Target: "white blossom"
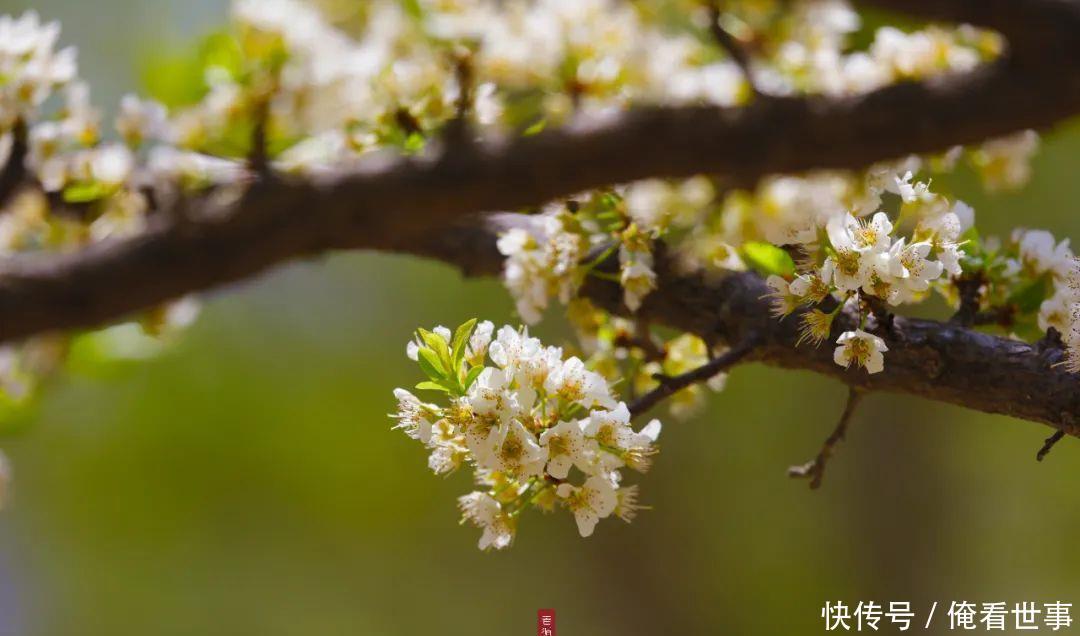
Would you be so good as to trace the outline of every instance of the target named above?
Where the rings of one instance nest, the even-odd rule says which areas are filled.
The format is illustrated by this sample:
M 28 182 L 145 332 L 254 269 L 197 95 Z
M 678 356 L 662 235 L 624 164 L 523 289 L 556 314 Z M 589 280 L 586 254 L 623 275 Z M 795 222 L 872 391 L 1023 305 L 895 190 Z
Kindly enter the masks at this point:
M 889 351 L 883 339 L 860 329 L 844 332 L 837 340 L 837 346 L 834 352 L 834 360 L 839 366 L 849 367 L 853 364 L 864 368 L 871 374 L 881 372 L 884 367 L 883 352 Z
M 599 406 L 606 408 L 613 408 L 617 405 L 610 393 L 606 380 L 598 374 L 585 368 L 584 364 L 578 357 L 571 357 L 549 375 L 544 386 L 547 391 L 568 401 L 577 402 L 588 408 Z
M 591 536 L 599 520 L 607 517 L 615 511 L 618 499 L 615 488 L 612 484 L 610 478 L 602 475 L 593 475 L 588 478 L 582 486 L 578 487 L 568 483 L 558 485 L 557 493 L 564 503 L 573 512 L 581 537 L 587 537 Z
M 557 479 L 566 479 L 572 466 L 584 467 L 586 463 L 585 454 L 586 446 L 580 423 L 576 421 L 561 421 L 556 425 L 545 430 L 540 436 L 540 443 L 547 448 L 548 454 L 547 473 Z
M 482 447 L 476 455 L 477 462 L 481 467 L 499 471 L 518 479 L 540 476 L 543 472 L 547 457 L 547 448 L 540 446 L 534 434 L 527 430 L 519 420 L 513 419 L 494 430 L 486 446 Z
M 982 144 L 975 155 L 976 165 L 980 168 L 984 180 L 992 190 L 1014 189 L 1024 185 L 1029 181 L 1031 173 L 1031 159 L 1039 148 L 1039 135 L 1030 129 L 1009 136 L 992 140 Z
M 135 167 L 135 160 L 131 152 L 126 146 L 119 144 L 110 144 L 95 149 L 90 163 L 91 167 L 91 174 L 94 179 L 105 184 L 119 185 L 125 182 L 131 175 Z
M 469 338 L 467 354 L 468 359 L 474 364 L 481 362 L 486 354 L 493 335 L 494 326 L 491 321 L 482 321 L 476 325 L 475 329 Z
M 801 304 L 802 300 L 800 296 L 792 292 L 790 287 L 790 283 L 781 276 L 773 274 L 767 277 L 766 283 L 772 291 L 767 295 L 771 298 L 771 312 L 774 317 L 781 318 L 791 314 Z
M 1033 270 L 1037 274 L 1049 272 L 1062 276 L 1071 266 L 1074 255 L 1069 246 L 1069 238 L 1056 243 L 1052 234 L 1044 230 L 1017 231 L 1016 239 L 1019 245 L 1019 251 L 1022 262 Z
M 514 520 L 505 513 L 498 501 L 485 492 L 473 492 L 459 498 L 459 506 L 465 520 L 482 529 L 483 533 L 479 541 L 479 549 L 484 550 L 490 548 L 503 549 L 509 546 L 514 539 L 515 529 Z
M 901 297 L 890 299 L 890 302 L 898 302 L 906 296 L 905 292 L 921 293 L 929 289 L 930 283 L 938 279 L 944 270 L 944 265 L 938 261 L 932 261 L 927 258 L 932 246 L 929 242 L 919 242 L 906 244 L 906 238 L 902 237 L 891 246 L 885 261 L 886 266 L 882 268 L 882 273 L 900 280 L 903 292 L 899 289 L 895 292 Z
M 619 250 L 621 283 L 624 289 L 624 302 L 632 312 L 636 312 L 640 307 L 645 296 L 657 287 L 656 274 L 653 270 L 653 256 L 647 249 L 633 249 L 624 243 Z
M 426 444 L 431 439 L 432 425 L 428 418 L 428 409 L 415 395 L 404 389 L 398 388 L 394 390 L 394 394 L 398 401 L 398 410 L 395 416 L 399 423 L 394 427 L 404 430 L 407 435 Z
M 144 100 L 135 95 L 127 94 L 121 100 L 119 113 L 115 122 L 115 127 L 123 139 L 131 145 L 137 146 L 146 141 L 164 140 L 168 134 L 167 112 L 164 106 L 153 100 Z

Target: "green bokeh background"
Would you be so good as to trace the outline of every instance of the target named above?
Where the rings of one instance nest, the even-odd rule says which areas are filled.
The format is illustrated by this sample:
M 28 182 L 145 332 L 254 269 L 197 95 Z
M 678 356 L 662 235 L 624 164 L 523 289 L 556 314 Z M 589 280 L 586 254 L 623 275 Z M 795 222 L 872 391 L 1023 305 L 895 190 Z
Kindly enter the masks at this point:
M 819 493 L 785 477 L 785 466 L 812 457 L 843 406 L 844 388 L 821 377 L 754 365 L 738 369 L 700 417 L 667 425 L 655 469 L 640 480 L 645 501 L 655 506 L 631 525 L 607 520 L 588 541 L 579 538 L 569 515 L 526 516 L 512 551 L 487 554 L 476 551 L 477 531 L 458 525 L 454 498 L 470 489 L 469 476 L 433 477 L 418 444 L 390 429 L 391 389 L 416 382 L 416 370 L 402 352 L 415 325 L 456 324 L 471 316 L 512 322 L 509 299 L 495 280 L 465 280 L 449 267 L 400 256 L 343 254 L 282 267 L 257 280 L 211 294 L 199 321 L 165 353 L 148 361 L 66 372 L 54 380 L 34 413 L 0 441 L 17 469 L 15 504 L 0 517 L 0 635 L 100 635 L 533 634 L 537 607 L 555 607 L 563 634 L 812 634 L 824 631 L 819 612 L 825 600 L 912 600 L 921 616 L 932 601 L 1080 601 L 1080 555 L 1074 535 L 1080 523 L 1075 480 L 1080 474 L 1080 446 L 1066 441 L 1041 465 L 1033 457 L 1049 428 L 904 397 L 875 394 L 866 400 Z M 3 13 L 35 5 L 46 18 L 63 20 L 65 41 L 79 45 L 81 65 L 102 105 L 139 86 L 146 61 L 225 21 L 224 1 L 43 0 L 35 3 L 2 1 Z M 1050 228 L 1060 236 L 1080 236 L 1078 161 L 1080 128 L 1072 125 L 1047 137 L 1032 184 L 1020 194 L 989 198 L 965 172 L 949 182 L 975 208 L 984 232 L 1007 232 L 1016 224 Z M 944 633 L 941 609 L 933 633 Z

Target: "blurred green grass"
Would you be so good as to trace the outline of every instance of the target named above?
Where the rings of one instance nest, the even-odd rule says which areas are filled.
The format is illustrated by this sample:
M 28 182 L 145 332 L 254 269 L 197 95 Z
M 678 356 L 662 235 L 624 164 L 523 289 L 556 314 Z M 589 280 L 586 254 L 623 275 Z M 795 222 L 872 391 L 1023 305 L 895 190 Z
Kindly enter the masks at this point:
M 659 458 L 650 474 L 636 479 L 652 509 L 629 525 L 607 520 L 588 541 L 579 538 L 568 516 L 526 516 L 512 551 L 486 555 L 475 550 L 476 530 L 458 525 L 454 498 L 470 489 L 469 476 L 432 477 L 419 445 L 390 429 L 391 389 L 416 382 L 416 368 L 404 357 L 404 344 L 415 325 L 456 324 L 473 315 L 509 323 L 511 302 L 495 280 L 465 280 L 443 265 L 387 255 L 343 254 L 292 265 L 209 297 L 200 321 L 162 356 L 103 374 L 68 373 L 55 380 L 26 428 L 1 440 L 17 471 L 15 503 L 0 519 L 0 634 L 261 634 L 530 634 L 537 607 L 554 607 L 567 634 L 677 633 L 800 634 L 822 632 L 820 609 L 825 600 L 911 600 L 924 612 L 930 601 L 1074 601 L 1080 563 L 1071 533 L 1080 523 L 1073 482 L 1080 473 L 1080 448 L 1066 441 L 1041 465 L 1033 458 L 1048 428 L 893 395 L 868 397 L 818 493 L 786 478 L 784 469 L 813 455 L 842 407 L 843 387 L 814 375 L 749 366 L 735 371 L 727 387 L 698 418 L 666 425 Z M 65 39 L 83 44 L 82 64 L 91 79 L 106 78 L 97 98 L 107 104 L 136 82 L 137 63 L 155 32 L 178 38 L 223 19 L 220 5 L 113 1 L 93 3 L 37 2 L 44 17 L 64 19 Z M 987 197 L 967 173 L 949 180 L 950 187 L 975 206 L 981 226 L 1003 234 L 1017 224 L 1050 228 L 1061 237 L 1080 235 L 1075 209 L 1080 129 L 1075 124 L 1047 139 L 1031 187 L 1013 196 Z M 132 16 L 134 27 L 118 28 L 120 15 Z M 557 327 L 545 327 L 540 335 L 558 337 Z

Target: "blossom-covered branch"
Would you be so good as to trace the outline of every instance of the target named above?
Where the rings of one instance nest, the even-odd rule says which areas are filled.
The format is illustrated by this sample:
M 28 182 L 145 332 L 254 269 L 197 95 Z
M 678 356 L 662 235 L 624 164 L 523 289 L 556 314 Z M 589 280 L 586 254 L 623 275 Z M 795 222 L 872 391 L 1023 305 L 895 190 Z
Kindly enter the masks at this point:
M 1080 368 L 1080 259 L 1048 232 L 1019 228 L 1005 240 L 979 235 L 972 209 L 932 180 L 966 161 L 992 190 L 1025 184 L 1041 130 L 1080 111 L 1080 4 L 1058 0 L 879 0 L 866 4 L 964 24 L 862 30 L 860 16 L 843 0 L 756 1 L 750 5 L 682 0 L 630 3 L 607 0 L 373 1 L 346 26 L 297 0 L 235 0 L 232 27 L 206 40 L 191 99 L 168 105 L 126 95 L 110 138 L 78 75 L 73 48 L 57 49 L 59 26 L 29 12 L 20 18 L 0 17 L 0 357 L 0 396 L 22 395 L 63 356 L 65 331 L 138 318 L 150 334 L 192 314 L 163 303 L 258 274 L 280 262 L 337 249 L 374 249 L 440 258 L 473 274 L 501 274 L 523 322 L 536 323 L 555 302 L 564 305 L 578 343 L 546 348 L 521 328 L 470 321 L 457 330 L 420 330 L 407 350 L 427 377 L 415 390 L 442 395 L 439 405 L 399 388 L 398 425 L 432 450 L 428 465 L 441 474 L 469 464 L 483 489 L 461 499 L 464 517 L 484 529 L 481 547 L 506 547 L 525 509 L 570 509 L 583 535 L 611 513 L 628 519 L 637 508 L 635 487 L 620 487 L 620 468 L 645 469 L 660 423 L 633 432 L 628 420 L 664 400 L 675 417 L 700 405 L 704 388 L 722 389 L 728 368 L 744 360 L 812 370 L 844 380 L 853 392 L 891 390 L 1042 422 L 1077 436 L 1075 374 Z M 939 293 L 957 314 L 950 322 L 905 319 L 893 312 Z M 1002 336 L 974 331 L 973 325 L 992 325 Z M 650 325 L 676 329 L 664 339 Z
M 731 368 L 753 351 L 757 338 L 751 334 L 746 341 L 738 343 L 727 351 L 704 364 L 692 370 L 673 377 L 660 374 L 655 378 L 660 382 L 658 387 L 636 399 L 629 407 L 631 415 L 635 417 L 642 415 L 664 400 L 672 396 L 678 391 L 695 383 L 704 382 Z
M 715 173 L 746 183 L 775 172 L 858 166 L 912 152 L 935 151 L 1019 129 L 1048 126 L 1080 110 L 1080 82 L 1059 81 L 1042 87 L 1013 79 L 1007 70 L 991 68 L 956 78 L 889 87 L 855 99 L 792 98 L 768 100 L 735 109 L 696 107 L 640 109 L 601 123 L 579 123 L 531 137 L 450 147 L 427 158 L 371 158 L 344 174 L 299 181 L 277 180 L 242 201 L 182 200 L 151 218 L 148 228 L 136 236 L 95 244 L 73 254 L 16 256 L 0 262 L 0 341 L 10 341 L 50 330 L 94 326 L 174 298 L 245 278 L 288 260 L 332 249 L 387 249 L 428 241 L 453 219 L 487 211 L 525 207 L 595 187 L 647 177 Z
M 657 261 L 658 288 L 648 295 L 636 315 L 658 324 L 697 334 L 708 341 L 740 342 L 751 335 L 761 342 L 742 361 L 822 373 L 865 391 L 885 391 L 914 395 L 990 413 L 996 413 L 1047 424 L 1069 435 L 1080 436 L 1080 392 L 1075 390 L 1077 377 L 1061 365 L 1065 354 L 1060 345 L 1032 344 L 980 332 L 951 323 L 895 316 L 888 334 L 889 362 L 881 373 L 868 374 L 859 369 L 837 366 L 832 350 L 802 344 L 798 316 L 807 310 L 801 309 L 781 321 L 774 318 L 769 289 L 762 277 L 752 272 L 733 273 L 720 277 L 679 273 L 675 263 L 662 258 Z M 495 248 L 497 234 L 528 221 L 528 217 L 501 214 L 484 226 L 461 227 L 446 231 L 450 241 L 444 251 L 422 241 L 402 250 L 450 262 L 475 275 L 495 275 L 502 271 L 502 257 Z M 594 303 L 615 312 L 629 315 L 620 286 L 612 281 L 592 277 L 581 290 Z M 859 322 L 858 312 L 850 306 L 838 313 L 831 331 L 838 333 L 851 329 Z
M 969 71 L 888 85 L 861 95 L 771 97 L 735 107 L 695 106 L 637 107 L 616 115 L 586 114 L 570 123 L 534 135 L 437 145 L 420 157 L 368 156 L 351 166 L 302 180 L 279 179 L 239 200 L 221 201 L 221 197 L 181 198 L 152 213 L 141 233 L 90 245 L 74 253 L 14 255 L 0 262 L 0 340 L 8 342 L 51 330 L 99 325 L 179 296 L 248 277 L 290 259 L 332 249 L 388 249 L 438 241 L 431 235 L 454 219 L 487 211 L 528 207 L 588 189 L 650 177 L 685 177 L 708 172 L 731 184 L 750 184 L 769 174 L 828 168 L 855 168 L 907 154 L 939 151 L 1028 128 L 1044 128 L 1080 111 L 1080 81 L 1069 76 L 1080 64 L 1062 64 L 1062 58 L 1047 59 L 1046 67 L 1016 66 L 1008 56 Z M 897 1 L 882 4 L 934 14 L 951 3 Z M 1017 32 L 1046 23 L 1035 10 L 1033 19 L 993 24 Z M 225 167 L 185 164 L 206 179 Z M 1047 57 L 1061 53 L 1063 43 L 1045 39 Z M 982 12 L 973 10 L 949 15 L 979 22 Z M 1035 9 L 1072 3 L 1032 2 Z M 1014 6 L 1009 16 L 1026 11 Z

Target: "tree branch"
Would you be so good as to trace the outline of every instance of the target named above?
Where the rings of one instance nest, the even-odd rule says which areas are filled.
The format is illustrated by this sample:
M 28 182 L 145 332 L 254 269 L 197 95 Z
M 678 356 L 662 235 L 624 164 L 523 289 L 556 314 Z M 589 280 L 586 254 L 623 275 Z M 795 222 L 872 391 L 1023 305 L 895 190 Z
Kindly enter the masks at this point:
M 707 8 L 710 34 L 718 45 L 729 55 L 739 68 L 748 84 L 751 91 L 755 96 L 762 96 L 752 72 L 750 58 L 740 42 L 730 33 L 725 29 L 721 22 L 722 13 L 721 0 L 709 0 Z
M 497 274 L 502 261 L 493 243 L 497 229 L 522 221 L 511 214 L 478 219 L 484 211 L 524 208 L 589 189 L 646 178 L 719 174 L 731 183 L 747 185 L 768 174 L 820 169 L 854 168 L 912 153 L 934 152 L 1027 128 L 1044 128 L 1080 111 L 1080 41 L 1077 3 L 1060 0 L 876 0 L 872 4 L 910 11 L 928 17 L 966 20 L 1001 29 L 1014 45 L 1009 56 L 965 74 L 894 85 L 857 97 L 780 97 L 758 100 L 742 108 L 694 107 L 644 107 L 602 120 L 582 120 L 529 137 L 458 141 L 419 159 L 370 155 L 345 172 L 306 179 L 277 178 L 236 198 L 221 193 L 173 204 L 185 213 L 152 215 L 144 232 L 127 239 L 101 242 L 71 254 L 33 254 L 0 260 L 0 341 L 7 342 L 51 330 L 93 327 L 180 296 L 247 278 L 281 262 L 334 249 L 362 248 L 404 252 L 442 259 L 475 274 Z M 659 290 L 649 296 L 640 313 L 644 318 L 701 335 L 708 341 L 739 342 L 754 332 L 762 342 L 747 359 L 829 375 L 861 389 L 894 391 L 1045 423 L 1076 436 L 1080 398 L 1075 378 L 1054 365 L 1062 353 L 967 330 L 960 326 L 897 317 L 889 334 L 889 365 L 874 377 L 833 364 L 830 350 L 797 347 L 797 316 L 778 323 L 769 314 L 763 281 L 751 273 L 717 279 L 679 274 L 659 259 Z M 590 279 L 582 292 L 607 309 L 625 314 L 621 291 L 614 283 Z M 840 315 L 837 328 L 853 328 L 853 317 Z
M 1036 455 L 1036 459 L 1041 462 L 1052 449 L 1064 436 L 1064 431 L 1058 430 L 1045 440 L 1044 443 Z
M 660 376 L 656 378 L 661 385 L 634 401 L 628 408 L 632 417 L 637 417 L 647 412 L 657 404 L 678 391 L 699 382 L 704 382 L 732 367 L 752 352 L 758 341 L 756 335 L 750 334 L 745 340 L 733 346 L 730 350 L 695 369 L 677 376 Z
M 857 389 L 853 387 L 849 389 L 844 409 L 836 426 L 832 432 L 827 438 L 817 456 L 806 464 L 789 467 L 788 472 L 789 477 L 810 479 L 809 487 L 813 490 L 818 489 L 822 482 L 827 464 L 836 445 L 845 438 L 847 429 L 863 394 Z
M 278 179 L 237 203 L 215 199 L 177 204 L 192 208 L 181 225 L 176 214 L 156 214 L 145 233 L 127 240 L 102 242 L 77 253 L 9 258 L 0 263 L 0 341 L 9 341 L 49 330 L 93 326 L 181 295 L 249 277 L 281 262 L 330 249 L 413 247 L 456 219 L 483 211 L 528 207 L 587 189 L 649 177 L 684 177 L 704 173 L 723 174 L 734 182 L 750 183 L 767 174 L 822 168 L 852 168 L 914 152 L 932 152 L 1029 127 L 1046 127 L 1080 110 L 1080 81 L 1080 65 L 1058 62 L 1044 74 L 1017 73 L 1003 60 L 966 75 L 891 86 L 854 98 L 793 97 L 758 100 L 743 108 L 690 107 L 637 109 L 603 121 L 587 120 L 525 138 L 488 140 L 449 147 L 422 158 L 368 157 L 348 172 L 304 181 Z
M 780 321 L 770 314 L 769 288 L 759 276 L 751 272 L 717 275 L 680 273 L 676 265 L 660 253 L 657 258 L 658 288 L 646 297 L 636 316 L 657 324 L 696 334 L 708 341 L 742 342 L 753 333 L 760 343 L 740 361 L 757 361 L 776 367 L 806 370 L 832 377 L 863 391 L 882 391 L 913 395 L 976 410 L 1044 423 L 1072 436 L 1080 436 L 1080 379 L 1062 368 L 1063 351 L 1059 347 L 1030 344 L 975 331 L 953 323 L 894 316 L 890 329 L 878 333 L 890 346 L 885 371 L 871 376 L 861 369 L 846 369 L 835 364 L 831 347 L 798 346 L 801 310 Z M 443 235 L 448 241 L 423 240 L 397 249 L 453 263 L 472 275 L 498 275 L 503 259 L 494 246 L 497 233 L 528 223 L 528 217 L 511 214 L 494 215 L 480 225 L 450 227 Z M 590 276 L 580 292 L 602 308 L 623 315 L 631 315 L 622 300 L 622 288 L 616 283 Z M 836 332 L 854 329 L 860 324 L 856 310 L 840 312 L 833 323 Z

